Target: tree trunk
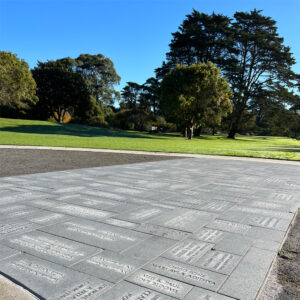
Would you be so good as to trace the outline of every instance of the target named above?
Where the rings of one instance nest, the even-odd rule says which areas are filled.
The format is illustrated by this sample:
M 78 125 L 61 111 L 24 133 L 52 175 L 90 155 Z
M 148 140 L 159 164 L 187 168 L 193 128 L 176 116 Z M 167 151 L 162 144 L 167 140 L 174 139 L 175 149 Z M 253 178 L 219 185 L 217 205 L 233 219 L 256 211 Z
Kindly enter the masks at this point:
M 237 118 L 232 121 L 229 132 L 228 137 L 228 138 L 235 139 L 235 136 L 238 130 L 238 127 L 240 123 L 241 116 L 238 116 Z
M 197 127 L 194 131 L 194 136 L 198 136 L 197 137 L 201 135 L 202 130 L 202 126 Z
M 232 115 L 233 117 L 231 122 L 230 129 L 228 134 L 228 138 L 235 139 L 235 136 L 238 131 L 240 123 L 241 123 L 242 115 L 245 109 L 246 109 L 246 105 L 248 98 L 244 97 L 242 101 L 236 108 Z
M 184 132 L 184 137 L 187 138 L 188 134 L 188 129 L 186 125 Z
M 63 119 L 62 121 L 62 112 L 60 112 L 59 115 L 59 123 L 62 123 Z
M 193 126 L 191 126 L 190 128 L 189 126 L 188 135 L 188 139 L 191 140 L 193 136 Z
M 232 127 L 229 132 L 228 137 L 228 138 L 233 139 L 235 139 L 236 131 L 237 130 L 233 127 Z

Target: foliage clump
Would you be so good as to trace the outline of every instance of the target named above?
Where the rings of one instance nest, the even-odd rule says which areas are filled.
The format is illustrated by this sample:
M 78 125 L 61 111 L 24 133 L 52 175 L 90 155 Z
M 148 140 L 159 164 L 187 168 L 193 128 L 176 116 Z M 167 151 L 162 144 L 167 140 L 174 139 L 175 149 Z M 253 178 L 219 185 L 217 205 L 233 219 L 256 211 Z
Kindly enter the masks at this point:
M 220 124 L 223 117 L 230 113 L 232 109 L 230 98 L 231 94 L 229 86 L 224 78 L 220 76 L 220 71 L 213 63 L 205 63 L 193 64 L 189 66 L 178 65 L 164 77 L 161 86 L 161 100 L 160 107 L 171 120 L 184 126 L 185 130 L 185 135 L 191 139 L 193 135 L 193 129 L 195 125 L 201 126 L 205 125 L 216 126 Z

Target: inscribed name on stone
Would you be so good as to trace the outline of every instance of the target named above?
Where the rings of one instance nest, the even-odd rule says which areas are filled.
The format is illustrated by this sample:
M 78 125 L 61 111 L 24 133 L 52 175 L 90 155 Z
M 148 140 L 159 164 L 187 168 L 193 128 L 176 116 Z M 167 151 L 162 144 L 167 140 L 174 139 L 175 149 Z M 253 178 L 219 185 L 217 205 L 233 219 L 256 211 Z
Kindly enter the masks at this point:
M 149 288 L 157 291 L 161 293 L 166 294 L 178 298 L 183 298 L 193 287 L 182 282 L 178 281 L 159 275 L 142 270 L 139 270 L 127 279 L 132 282 Z
M 72 268 L 99 278 L 107 280 L 111 282 L 116 282 L 120 280 L 124 277 L 136 270 L 139 265 L 143 264 L 137 260 L 131 259 L 121 254 L 120 254 L 106 250 L 98 254 L 85 260 L 78 263 L 72 266 Z
M 207 269 L 224 274 L 230 274 L 234 268 L 235 268 L 239 261 L 241 257 L 233 254 L 219 251 L 209 251 L 201 258 L 197 264 L 200 267 Z
M 264 209 L 260 208 L 248 207 L 242 206 L 238 206 L 231 210 L 233 211 L 237 211 L 254 214 L 266 216 L 270 216 L 272 217 L 285 219 L 290 220 L 293 218 L 293 214 L 290 213 L 277 211 Z
M 89 256 L 99 251 L 98 249 L 90 246 L 52 235 L 43 232 L 36 231 L 16 236 L 7 239 L 2 242 L 11 247 L 50 261 L 57 262 L 67 266 L 73 263 L 82 259 L 86 256 Z
M 1 223 L 0 226 L 0 239 L 3 238 L 4 238 L 10 235 L 24 232 L 32 230 L 39 227 L 38 225 L 30 222 L 23 221 L 19 221 L 17 222 Z
M 115 251 L 121 251 L 145 239 L 150 237 L 149 235 L 142 233 L 102 223 L 78 219 L 74 220 L 67 222 L 54 225 L 42 228 L 43 231 L 62 236 L 67 238 L 98 247 Z
M 195 237 L 196 238 L 203 241 L 212 243 L 216 243 L 216 242 L 221 240 L 225 235 L 225 233 L 221 231 L 213 229 L 205 228 L 204 228 L 194 235 Z
M 176 240 L 181 240 L 186 237 L 190 235 L 189 233 L 173 229 L 164 227 L 158 225 L 143 223 L 137 225 L 136 230 L 151 234 L 157 235 L 163 237 Z
M 209 224 L 208 227 L 225 231 L 231 232 L 233 233 L 246 234 L 251 227 L 251 226 L 246 225 L 242 224 L 218 219 L 219 220 L 215 220 L 214 222 Z
M 69 288 L 68 288 L 61 292 L 58 293 L 53 297 L 48 298 L 51 300 L 66 300 L 81 299 L 94 300 L 98 300 L 102 298 L 102 294 L 108 290 L 111 286 L 111 284 L 107 282 L 101 281 L 90 280 L 88 281 L 84 281 L 80 283 L 78 283 Z
M 173 278 L 180 281 L 197 286 L 206 288 L 214 291 L 218 289 L 227 277 L 224 275 L 219 274 L 194 266 L 159 257 L 154 261 L 143 267 L 149 271 Z
M 122 281 L 116 285 L 107 292 L 105 294 L 101 295 L 101 300 L 170 300 L 175 298 L 171 297 L 157 292 L 147 288 L 125 281 Z
M 97 220 L 101 220 L 104 218 L 109 217 L 113 215 L 113 213 L 108 212 L 95 209 L 86 207 L 69 204 L 65 204 L 60 206 L 56 208 L 57 211 L 65 213 L 76 216 Z
M 57 213 L 47 212 L 42 212 L 44 213 L 39 213 L 38 216 L 30 218 L 29 221 L 35 223 L 43 225 L 49 225 L 65 221 L 72 218 L 72 216 Z
M 110 199 L 115 200 L 121 201 L 127 199 L 123 196 L 118 194 L 115 194 L 98 190 L 95 190 L 91 191 L 87 191 L 83 193 L 85 194 L 95 196 L 106 198 Z
M 214 212 L 223 212 L 225 211 L 232 206 L 233 206 L 233 204 L 229 202 L 225 201 L 222 201 L 214 200 L 200 207 L 201 210 L 206 210 Z
M 190 232 L 194 232 L 197 231 L 211 220 L 213 219 L 214 215 L 210 213 L 202 211 L 202 212 L 199 211 L 182 209 L 180 214 L 178 216 L 178 210 L 174 210 L 151 221 L 153 223 L 167 227 Z
M 178 244 L 173 248 L 164 253 L 164 257 L 187 263 L 192 264 L 198 260 L 199 260 L 201 256 L 211 249 L 213 245 L 202 241 L 195 240 L 188 238 Z
M 63 299 L 67 300 L 75 299 L 87 299 L 96 300 L 101 299 L 100 295 L 111 287 L 111 283 L 105 281 L 65 267 L 46 260 L 40 259 L 34 256 L 22 253 L 10 258 L 1 261 L 0 270 L 3 273 L 13 278 L 33 291 L 43 299 Z M 83 295 L 88 296 L 88 298 L 84 298 Z

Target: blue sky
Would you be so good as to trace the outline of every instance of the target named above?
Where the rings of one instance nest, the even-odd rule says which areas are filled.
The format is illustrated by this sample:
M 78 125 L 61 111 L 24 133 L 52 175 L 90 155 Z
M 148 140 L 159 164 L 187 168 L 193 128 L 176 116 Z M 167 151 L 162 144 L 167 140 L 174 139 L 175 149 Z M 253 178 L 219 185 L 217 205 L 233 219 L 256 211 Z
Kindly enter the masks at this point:
M 0 0 L 0 50 L 11 51 L 27 61 L 32 68 L 36 65 L 37 60 L 44 61 L 69 56 L 74 58 L 83 53 L 89 53 L 94 54 L 101 53 L 112 60 L 118 73 L 122 78 L 120 89 L 128 80 L 142 83 L 148 78 L 154 75 L 153 70 L 160 66 L 165 57 L 171 38 L 171 33 L 175 32 L 187 14 L 191 13 L 193 8 L 206 13 L 216 12 L 229 16 L 233 15 L 235 11 L 248 11 L 254 9 L 262 9 L 264 13 L 276 20 L 280 35 L 285 38 L 285 44 L 290 46 L 297 61 L 294 70 L 300 74 L 300 41 L 299 37 L 300 21 L 299 15 L 300 7 L 300 0 L 158 0 Z

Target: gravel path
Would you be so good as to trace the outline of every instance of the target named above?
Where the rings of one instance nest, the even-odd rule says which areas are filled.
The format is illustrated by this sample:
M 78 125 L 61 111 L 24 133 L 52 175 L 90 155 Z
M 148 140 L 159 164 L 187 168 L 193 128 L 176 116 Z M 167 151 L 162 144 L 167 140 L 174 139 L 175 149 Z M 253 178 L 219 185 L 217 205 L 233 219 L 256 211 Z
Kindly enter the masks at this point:
M 48 172 L 54 171 L 105 166 L 126 164 L 146 162 L 174 159 L 178 159 L 180 157 L 136 154 L 97 152 L 71 151 L 57 150 L 44 150 L 4 149 L 0 149 L 0 177 Z

